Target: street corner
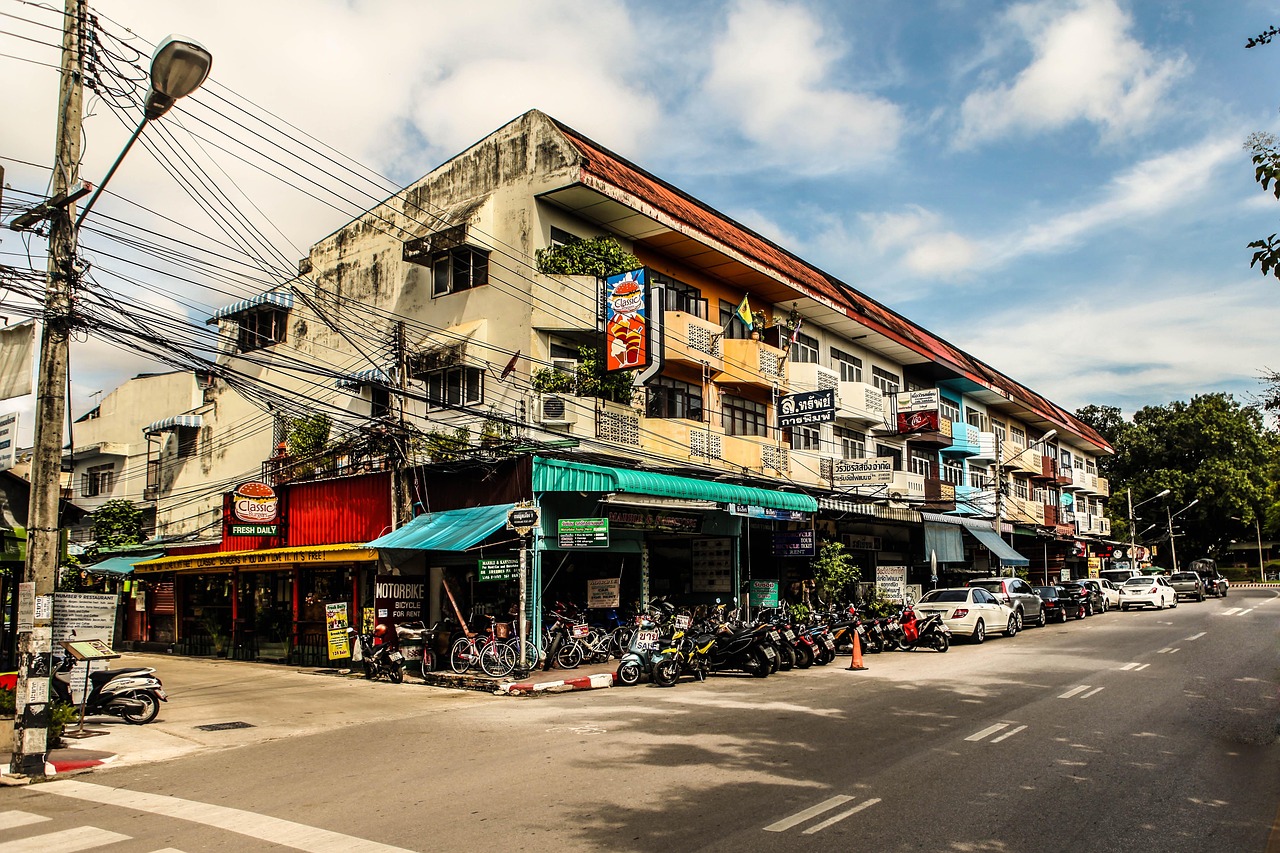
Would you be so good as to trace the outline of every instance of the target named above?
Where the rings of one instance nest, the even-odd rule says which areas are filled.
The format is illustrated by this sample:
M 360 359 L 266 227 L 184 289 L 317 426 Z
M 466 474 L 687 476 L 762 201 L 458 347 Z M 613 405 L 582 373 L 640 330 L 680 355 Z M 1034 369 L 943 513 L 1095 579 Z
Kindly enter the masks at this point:
M 608 688 L 613 686 L 615 677 L 613 672 L 603 672 L 574 678 L 554 680 L 543 682 L 514 682 L 501 685 L 493 692 L 497 695 L 523 696 Z

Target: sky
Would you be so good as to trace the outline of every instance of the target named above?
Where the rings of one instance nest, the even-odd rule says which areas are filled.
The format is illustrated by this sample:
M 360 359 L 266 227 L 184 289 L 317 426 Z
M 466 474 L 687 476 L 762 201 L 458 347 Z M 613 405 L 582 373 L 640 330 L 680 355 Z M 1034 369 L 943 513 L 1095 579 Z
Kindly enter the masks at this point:
M 113 29 L 152 43 L 175 31 L 197 39 L 214 54 L 213 80 L 161 121 L 180 124 L 217 93 L 232 93 L 312 138 L 404 186 L 530 108 L 541 109 L 1072 411 L 1088 404 L 1116 406 L 1124 412 L 1222 390 L 1250 403 L 1262 391 L 1261 372 L 1279 368 L 1280 282 L 1250 269 L 1247 242 L 1280 231 L 1280 202 L 1256 185 L 1244 141 L 1252 131 L 1280 132 L 1280 44 L 1245 50 L 1244 41 L 1280 21 L 1276 4 L 1241 0 L 1049 0 L 1018 3 L 965 0 L 790 2 L 783 0 L 404 2 L 101 0 L 92 7 Z M 6 168 L 6 201 L 45 190 L 54 147 L 57 50 L 58 15 L 32 2 L 0 0 L 0 162 Z M 264 171 L 228 160 L 220 168 L 227 183 L 271 225 L 269 239 L 292 260 L 368 205 L 322 203 Z M 141 207 L 200 229 L 201 204 L 185 195 L 144 148 L 135 148 L 114 180 L 96 211 L 126 218 Z M 78 415 L 126 377 L 157 367 L 141 356 L 90 338 L 72 348 L 73 408 Z M 82 179 L 105 174 L 130 129 L 93 97 L 86 106 Z M 145 297 L 202 323 L 201 309 L 233 301 L 168 282 Z M 44 242 L 0 232 L 0 263 L 43 267 Z M 0 413 L 18 409 L 30 430 L 31 397 L 0 402 Z M 85 253 L 110 251 L 102 234 L 86 234 Z M 191 156 L 219 160 L 214 139 Z M 114 285 L 139 295 L 137 282 Z

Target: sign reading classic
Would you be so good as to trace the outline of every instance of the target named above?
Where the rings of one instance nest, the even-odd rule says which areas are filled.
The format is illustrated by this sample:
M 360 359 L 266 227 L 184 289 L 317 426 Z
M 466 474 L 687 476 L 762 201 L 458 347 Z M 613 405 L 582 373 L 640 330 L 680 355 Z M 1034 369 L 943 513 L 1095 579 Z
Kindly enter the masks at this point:
M 246 536 L 278 536 L 279 508 L 279 499 L 271 485 L 256 481 L 250 481 L 240 485 L 231 496 L 231 509 L 232 523 L 229 531 L 231 535 Z

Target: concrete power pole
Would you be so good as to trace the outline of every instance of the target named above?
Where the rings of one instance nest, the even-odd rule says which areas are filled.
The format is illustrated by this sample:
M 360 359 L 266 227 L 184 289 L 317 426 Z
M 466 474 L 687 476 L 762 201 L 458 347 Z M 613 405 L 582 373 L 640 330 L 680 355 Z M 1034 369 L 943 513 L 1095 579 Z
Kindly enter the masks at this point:
M 11 773 L 32 777 L 44 777 L 50 717 L 50 672 L 52 656 L 52 598 L 61 551 L 59 513 L 61 458 L 68 366 L 71 302 L 77 250 L 73 205 L 67 204 L 50 210 L 48 275 L 38 376 L 25 580 L 19 591 L 18 674 Z M 78 182 L 78 165 L 80 160 L 83 80 L 84 9 L 81 0 L 66 0 L 52 198 L 65 197 Z

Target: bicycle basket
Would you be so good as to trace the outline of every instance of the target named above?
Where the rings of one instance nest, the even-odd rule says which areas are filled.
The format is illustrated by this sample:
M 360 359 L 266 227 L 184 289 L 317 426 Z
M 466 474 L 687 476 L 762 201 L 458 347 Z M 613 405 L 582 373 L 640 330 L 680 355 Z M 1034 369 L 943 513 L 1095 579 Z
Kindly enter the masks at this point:
M 585 623 L 571 625 L 571 636 L 576 639 L 581 639 L 587 637 L 590 631 L 590 626 Z
M 494 635 L 496 639 L 509 639 L 513 634 L 510 623 L 499 622 L 494 624 Z

